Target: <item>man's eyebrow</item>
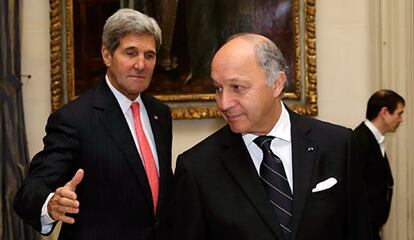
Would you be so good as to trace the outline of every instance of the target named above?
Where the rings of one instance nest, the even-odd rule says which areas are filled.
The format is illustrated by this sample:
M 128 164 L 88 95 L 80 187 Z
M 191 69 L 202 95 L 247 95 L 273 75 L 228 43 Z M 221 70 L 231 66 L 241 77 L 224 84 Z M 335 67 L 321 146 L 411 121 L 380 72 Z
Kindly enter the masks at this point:
M 247 81 L 239 78 L 234 77 L 236 78 L 233 78 L 229 79 L 229 82 L 232 84 L 236 83 L 241 84 L 239 83 L 244 83 Z
M 212 82 L 213 85 L 220 85 L 218 82 L 213 79 L 214 78 L 209 77 L 211 82 Z
M 126 47 L 125 50 L 138 50 L 139 52 L 140 49 L 138 47 L 134 46 L 128 46 L 130 47 Z M 148 50 L 144 52 L 147 53 L 152 53 L 156 54 L 156 51 L 151 49 Z
M 128 46 L 126 47 L 124 48 L 126 49 L 139 49 L 135 46 Z
M 148 50 L 144 53 L 151 53 L 156 54 L 156 51 L 152 50 Z

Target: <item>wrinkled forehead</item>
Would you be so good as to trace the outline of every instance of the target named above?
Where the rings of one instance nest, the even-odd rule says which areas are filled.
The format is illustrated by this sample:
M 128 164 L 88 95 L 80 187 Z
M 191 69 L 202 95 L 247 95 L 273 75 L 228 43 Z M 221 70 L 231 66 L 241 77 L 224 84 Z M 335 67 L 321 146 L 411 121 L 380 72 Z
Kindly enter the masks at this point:
M 127 33 L 121 36 L 119 43 L 119 46 L 123 44 L 123 47 L 128 46 L 145 46 L 152 49 L 156 52 L 156 40 L 154 36 L 154 35 L 147 33 L 138 33 L 130 32 L 132 33 Z

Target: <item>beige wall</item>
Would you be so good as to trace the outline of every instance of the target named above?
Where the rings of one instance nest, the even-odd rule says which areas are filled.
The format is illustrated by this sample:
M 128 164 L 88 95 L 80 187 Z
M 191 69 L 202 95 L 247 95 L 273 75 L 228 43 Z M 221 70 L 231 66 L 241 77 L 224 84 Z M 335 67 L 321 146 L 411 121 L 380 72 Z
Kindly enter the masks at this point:
M 338 123 L 345 126 L 353 128 L 361 121 L 365 113 L 365 104 L 373 89 L 369 80 L 369 72 L 368 31 L 369 27 L 368 8 L 367 1 L 362 0 L 317 0 L 316 28 L 317 38 L 317 61 L 318 101 L 319 113 L 318 118 Z
M 379 22 L 389 19 L 376 16 L 382 12 L 379 2 L 387 2 L 387 0 L 317 0 L 316 26 L 317 36 L 317 69 L 319 118 L 353 128 L 364 118 L 365 104 L 371 93 L 379 87 L 399 87 L 382 81 L 380 70 L 390 66 L 377 61 L 381 56 L 382 47 L 373 48 L 373 37 L 381 35 Z M 23 89 L 26 124 L 30 155 L 32 156 L 41 149 L 45 123 L 50 110 L 49 13 L 49 0 L 23 0 L 22 49 L 22 73 L 31 74 L 32 78 L 24 81 Z M 208 119 L 204 120 L 180 120 L 174 121 L 174 131 L 173 152 L 174 158 L 180 153 L 204 138 L 224 124 L 221 119 Z M 391 223 L 387 226 L 389 239 L 413 239 L 413 234 L 406 222 L 406 217 L 401 217 L 402 220 L 395 221 L 408 212 L 413 213 L 413 197 L 412 190 L 409 196 L 402 192 L 397 192 L 395 200 L 405 204 L 404 212 L 396 210 L 396 202 L 393 203 Z M 413 178 L 406 178 L 407 164 L 398 171 L 396 179 L 410 179 L 397 182 L 400 186 L 412 186 Z M 391 137 L 389 147 L 393 156 L 397 157 L 396 150 L 393 155 L 392 141 L 399 137 L 399 132 Z M 402 235 L 397 235 L 397 226 L 405 225 L 403 229 L 406 233 Z M 410 141 L 399 141 L 408 152 L 405 147 L 414 138 L 410 137 Z M 412 81 L 405 84 L 411 84 L 411 90 L 404 91 L 405 95 L 413 92 Z M 376 6 L 380 13 L 372 13 Z M 399 3 L 413 0 L 395 0 Z M 377 39 L 378 46 L 382 45 L 381 41 Z M 408 131 L 413 131 L 412 123 Z M 412 199 L 408 203 L 403 199 Z M 411 24 L 411 42 L 412 38 L 412 22 Z M 409 166 L 412 172 L 413 164 Z M 396 165 L 394 161 L 392 167 Z
M 24 0 L 22 3 L 22 30 L 21 37 L 22 73 L 26 74 L 30 74 L 33 78 L 23 80 L 23 96 L 26 127 L 30 156 L 42 148 L 42 138 L 44 134 L 44 126 L 51 109 L 50 100 L 50 70 L 49 29 L 49 0 Z

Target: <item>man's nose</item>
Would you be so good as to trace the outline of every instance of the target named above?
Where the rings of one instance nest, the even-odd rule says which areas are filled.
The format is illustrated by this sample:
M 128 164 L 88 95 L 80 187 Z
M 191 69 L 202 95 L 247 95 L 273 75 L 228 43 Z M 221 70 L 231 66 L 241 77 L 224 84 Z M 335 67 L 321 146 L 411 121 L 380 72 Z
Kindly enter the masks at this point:
M 145 62 L 145 58 L 142 56 L 138 56 L 135 61 L 134 67 L 137 69 L 142 70 L 144 69 L 146 64 Z
M 234 98 L 230 91 L 223 90 L 217 97 L 216 102 L 217 100 L 217 104 L 220 110 L 224 112 L 230 109 L 234 106 Z

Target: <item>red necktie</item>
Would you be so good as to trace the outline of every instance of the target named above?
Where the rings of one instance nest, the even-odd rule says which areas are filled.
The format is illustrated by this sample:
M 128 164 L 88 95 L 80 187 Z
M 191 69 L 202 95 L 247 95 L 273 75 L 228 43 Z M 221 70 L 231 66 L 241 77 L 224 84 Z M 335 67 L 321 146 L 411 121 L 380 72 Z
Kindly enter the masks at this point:
M 145 169 L 150 186 L 152 194 L 154 209 L 154 214 L 156 213 L 156 209 L 158 200 L 159 184 L 159 179 L 156 167 L 155 162 L 149 143 L 145 135 L 141 122 L 139 107 L 139 102 L 132 102 L 131 106 L 134 122 L 136 135 L 138 140 L 140 152 L 143 159 Z

